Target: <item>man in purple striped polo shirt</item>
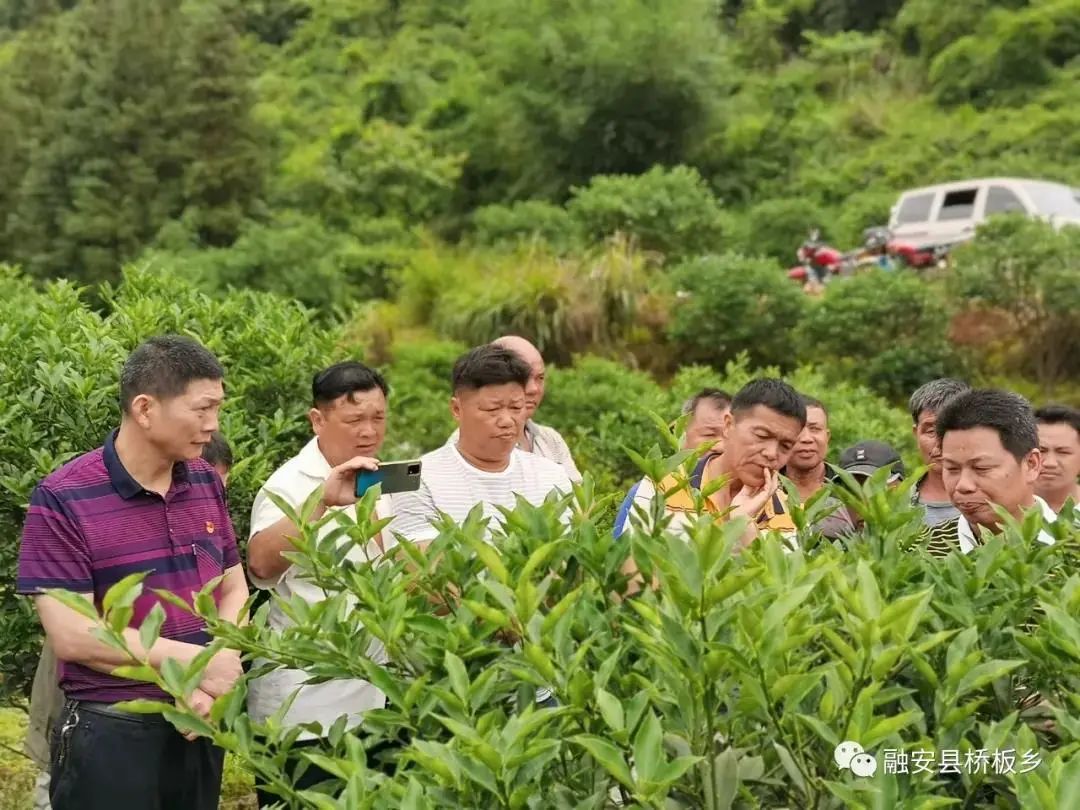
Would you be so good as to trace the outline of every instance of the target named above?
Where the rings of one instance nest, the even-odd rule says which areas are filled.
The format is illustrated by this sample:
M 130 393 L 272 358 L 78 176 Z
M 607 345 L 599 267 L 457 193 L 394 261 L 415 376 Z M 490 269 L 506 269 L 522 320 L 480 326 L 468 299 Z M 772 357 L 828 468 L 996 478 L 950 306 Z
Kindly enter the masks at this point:
M 224 397 L 222 368 L 211 352 L 189 338 L 166 336 L 147 340 L 127 359 L 120 377 L 121 424 L 99 449 L 78 457 L 46 477 L 33 492 L 20 548 L 17 590 L 33 597 L 49 643 L 60 661 L 60 681 L 67 700 L 53 734 L 50 797 L 54 810 L 114 810 L 119 807 L 200 810 L 218 808 L 223 752 L 204 739 L 186 739 L 159 715 L 135 715 L 116 709 L 113 703 L 138 698 L 168 700 L 156 687 L 109 674 L 131 660 L 94 637 L 93 622 L 41 592 L 58 587 L 90 596 L 99 607 L 108 588 L 132 572 L 148 572 L 126 636 L 130 647 L 157 669 L 169 658 L 187 664 L 209 641 L 203 621 L 157 598 L 151 589 L 165 589 L 187 600 L 213 578 L 224 577 L 215 594 L 221 616 L 239 620 L 248 594 L 220 477 L 199 455 L 218 426 L 218 410 Z M 237 653 L 225 650 L 214 656 L 191 700 L 198 710 L 207 714 L 214 698 L 228 691 L 242 672 Z M 137 627 L 159 601 L 166 613 L 159 640 L 147 651 L 141 647 Z

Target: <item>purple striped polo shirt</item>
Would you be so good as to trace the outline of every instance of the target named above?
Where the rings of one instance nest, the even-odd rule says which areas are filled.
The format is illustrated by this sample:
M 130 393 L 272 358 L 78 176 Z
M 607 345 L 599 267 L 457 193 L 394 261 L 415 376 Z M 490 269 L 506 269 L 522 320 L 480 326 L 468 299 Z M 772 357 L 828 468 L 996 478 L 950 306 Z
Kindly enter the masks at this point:
M 156 602 L 161 602 L 166 616 L 160 632 L 161 637 L 203 645 L 210 641 L 202 620 L 154 596 L 151 589 L 169 590 L 191 603 L 191 595 L 227 569 L 239 564 L 239 555 L 221 481 L 213 467 L 200 458 L 175 465 L 172 484 L 165 497 L 144 490 L 125 469 L 115 451 L 115 430 L 102 447 L 76 458 L 45 478 L 32 494 L 20 545 L 17 591 L 28 596 L 49 588 L 61 588 L 80 593 L 92 593 L 99 610 L 108 588 L 131 573 L 147 571 L 142 593 L 135 603 L 131 626 L 138 627 Z M 68 698 L 104 702 L 143 698 L 169 700 L 155 685 L 118 678 L 75 663 L 60 662 L 60 683 Z

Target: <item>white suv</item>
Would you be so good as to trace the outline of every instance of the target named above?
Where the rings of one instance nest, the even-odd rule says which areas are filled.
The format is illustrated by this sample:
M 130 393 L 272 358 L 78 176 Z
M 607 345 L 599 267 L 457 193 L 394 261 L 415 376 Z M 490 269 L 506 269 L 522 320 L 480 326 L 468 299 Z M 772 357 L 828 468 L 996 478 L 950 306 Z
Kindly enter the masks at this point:
M 889 226 L 894 239 L 917 247 L 946 246 L 972 238 L 978 225 L 994 214 L 1017 212 L 1045 219 L 1056 225 L 1072 224 L 1080 225 L 1080 190 L 1059 183 L 1015 178 L 985 178 L 925 187 L 904 192 L 892 209 Z

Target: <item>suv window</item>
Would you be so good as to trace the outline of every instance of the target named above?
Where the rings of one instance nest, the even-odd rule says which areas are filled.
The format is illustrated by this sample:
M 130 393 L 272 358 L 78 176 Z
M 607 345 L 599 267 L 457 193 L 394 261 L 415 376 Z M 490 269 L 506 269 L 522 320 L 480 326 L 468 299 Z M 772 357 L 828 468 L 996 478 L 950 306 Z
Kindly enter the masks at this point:
M 938 217 L 938 221 L 971 219 L 974 213 L 975 201 L 977 194 L 977 189 L 966 189 L 949 192 L 945 196 Z
M 897 212 L 897 224 L 907 224 L 927 222 L 933 202 L 934 196 L 933 192 L 908 197 L 903 200 Z
M 999 186 L 989 186 L 985 209 L 986 215 L 1017 212 L 1026 213 L 1026 208 L 1016 194 L 1007 188 Z

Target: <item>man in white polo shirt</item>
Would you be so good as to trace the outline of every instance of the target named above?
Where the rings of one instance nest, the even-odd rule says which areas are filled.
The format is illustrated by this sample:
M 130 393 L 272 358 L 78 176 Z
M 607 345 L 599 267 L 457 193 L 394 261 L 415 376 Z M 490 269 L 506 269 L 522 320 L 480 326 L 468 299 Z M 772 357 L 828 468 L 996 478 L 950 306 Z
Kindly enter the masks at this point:
M 281 554 L 295 550 L 288 538 L 297 536 L 297 528 L 268 497 L 271 492 L 298 510 L 317 487 L 324 486 L 322 502 L 317 506 L 311 520 L 317 521 L 329 510 L 342 510 L 355 519 L 355 473 L 361 469 L 378 469 L 376 458 L 385 437 L 388 386 L 379 373 L 357 362 L 342 362 L 315 375 L 312 387 L 313 406 L 308 415 L 315 435 L 298 454 L 273 473 L 257 495 L 253 505 L 248 550 L 249 573 L 254 584 L 285 599 L 297 596 L 312 604 L 326 599 L 326 592 L 308 580 Z M 341 715 L 347 715 L 351 726 L 359 724 L 365 711 L 385 706 L 385 694 L 366 681 L 351 679 L 304 685 L 310 676 L 301 670 L 276 669 L 250 682 L 247 705 L 254 720 L 261 723 L 280 709 L 294 692 L 297 696 L 283 719 L 286 726 L 318 722 L 325 733 Z M 361 561 L 379 556 L 395 543 L 386 531 L 365 547 L 357 546 L 349 551 L 349 558 Z M 308 788 L 331 777 L 310 762 L 295 787 Z M 274 629 L 282 630 L 292 622 L 275 603 L 267 618 Z M 380 518 L 391 515 L 389 495 L 381 497 L 375 510 Z M 260 807 L 267 807 L 280 799 L 257 787 Z M 304 731 L 299 746 L 319 744 L 315 735 Z M 377 642 L 368 653 L 376 661 L 386 654 Z M 323 532 L 335 530 L 331 524 Z
M 1020 520 L 1031 509 L 1040 509 L 1047 523 L 1053 523 L 1058 517 L 1044 500 L 1034 494 L 1041 467 L 1038 433 L 1034 413 L 1029 403 L 1018 394 L 994 389 L 964 391 L 951 399 L 937 415 L 936 428 L 939 437 L 942 480 L 950 501 L 959 511 L 959 516 L 928 529 L 926 549 L 935 556 L 943 556 L 954 550 L 967 554 L 983 544 L 985 535 L 1002 531 L 996 505 Z M 1045 531 L 1038 537 L 1043 543 L 1053 544 L 1053 538 Z
M 460 522 L 480 503 L 491 528 L 502 519 L 498 507 L 513 508 L 516 494 L 537 506 L 553 491 L 568 493 L 573 489 L 566 469 L 555 462 L 517 447 L 526 418 L 525 389 L 530 377 L 530 368 L 515 352 L 491 343 L 471 350 L 456 362 L 452 374 L 453 392 L 449 407 L 459 427 L 456 439 L 423 456 L 420 490 L 392 495 L 394 520 L 389 529 L 415 542 L 429 541 L 438 534 L 431 524 L 443 513 Z

